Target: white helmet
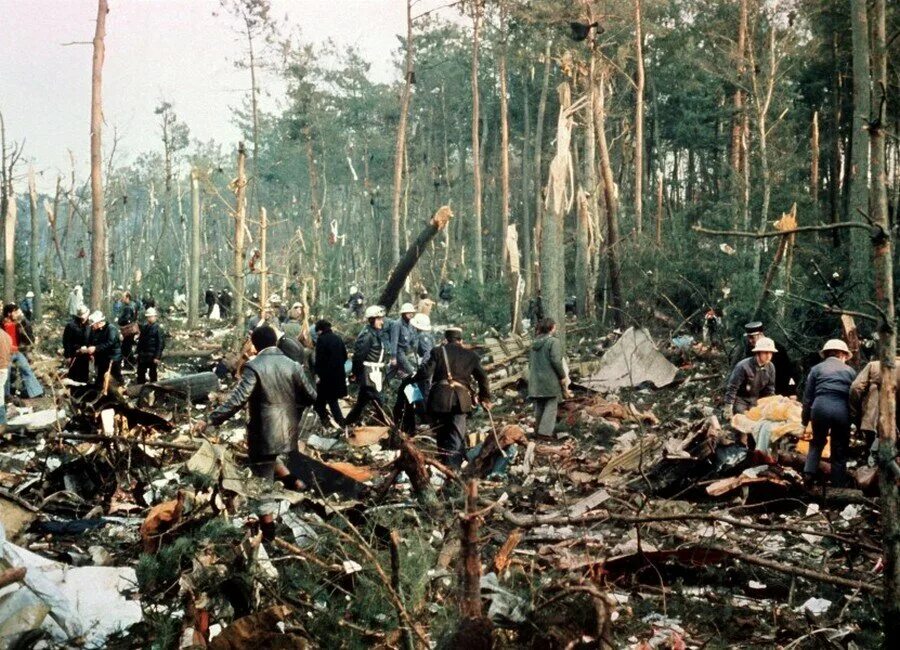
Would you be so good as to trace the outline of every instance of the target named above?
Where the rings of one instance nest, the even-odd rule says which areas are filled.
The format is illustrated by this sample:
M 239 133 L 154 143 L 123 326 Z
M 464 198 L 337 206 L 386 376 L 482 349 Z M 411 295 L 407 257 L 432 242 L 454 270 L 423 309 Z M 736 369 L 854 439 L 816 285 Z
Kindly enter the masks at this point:
M 350 287 L 350 292 L 351 294 L 355 294 L 359 292 L 358 286 L 354 285 Z
M 145 317 L 149 318 L 150 317 L 157 317 L 158 313 L 156 309 L 152 307 L 146 309 L 145 313 Z
M 271 304 L 280 304 L 281 300 L 280 296 L 276 293 L 273 293 L 269 298 L 268 302 Z
M 89 324 L 92 325 L 102 322 L 106 321 L 104 314 L 98 310 L 91 313 L 89 317 Z
M 26 298 L 33 298 L 35 295 L 33 291 L 28 291 L 26 294 Z
M 412 304 L 407 302 L 402 305 L 399 311 L 401 315 L 410 313 L 415 314 L 417 310 Z
M 417 313 L 410 321 L 411 325 L 417 330 L 426 332 L 431 331 L 432 327 L 431 325 L 429 316 L 421 313 Z
M 754 347 L 752 351 L 753 353 L 762 352 L 769 352 L 773 353 L 777 352 L 777 350 L 774 341 L 770 338 L 764 337 L 760 337 L 756 342 Z
M 823 346 L 820 352 L 822 356 L 829 351 L 839 351 L 848 355 L 852 355 L 848 347 L 844 341 L 839 339 L 829 339 Z
M 383 318 L 385 315 L 385 310 L 383 306 L 377 305 L 372 305 L 367 307 L 364 313 L 365 319 L 379 318 Z

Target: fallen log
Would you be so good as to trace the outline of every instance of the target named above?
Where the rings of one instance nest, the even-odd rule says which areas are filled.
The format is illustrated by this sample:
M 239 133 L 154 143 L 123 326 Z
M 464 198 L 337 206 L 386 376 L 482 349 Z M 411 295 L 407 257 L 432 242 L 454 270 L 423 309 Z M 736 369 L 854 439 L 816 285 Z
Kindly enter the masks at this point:
M 16 568 L 11 568 L 0 572 L 0 589 L 1 589 L 11 584 L 19 582 L 23 580 L 27 572 L 26 567 L 20 567 Z
M 387 284 L 376 302 L 388 311 L 396 301 L 410 273 L 415 266 L 426 247 L 437 234 L 446 227 L 453 215 L 452 211 L 449 206 L 441 206 L 433 216 L 425 227 L 419 234 L 415 241 L 411 244 L 392 271 L 389 277 Z
M 129 386 L 126 390 L 126 394 L 131 397 L 137 397 L 157 391 L 185 396 L 192 402 L 205 401 L 211 392 L 218 390 L 219 386 L 219 378 L 212 372 L 203 372 L 144 384 L 136 384 Z

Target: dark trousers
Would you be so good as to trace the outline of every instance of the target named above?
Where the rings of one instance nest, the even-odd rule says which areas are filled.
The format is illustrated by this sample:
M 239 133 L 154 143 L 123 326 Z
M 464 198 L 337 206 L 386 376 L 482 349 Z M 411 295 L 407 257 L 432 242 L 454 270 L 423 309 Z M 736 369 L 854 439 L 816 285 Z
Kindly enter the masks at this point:
M 71 380 L 85 383 L 89 383 L 90 367 L 90 356 L 82 354 L 76 356 L 70 360 L 70 364 L 67 376 Z
M 148 372 L 150 382 L 156 382 L 158 378 L 158 365 L 155 363 L 153 358 L 142 358 L 138 357 L 137 374 L 137 383 L 140 384 L 146 383 Z
M 314 406 L 315 411 L 323 423 L 328 422 L 328 410 L 330 409 L 332 416 L 337 424 L 344 426 L 344 417 L 339 402 L 338 398 L 328 398 L 319 393 Z
M 813 475 L 817 472 L 822 452 L 829 437 L 831 442 L 830 460 L 831 464 L 831 484 L 837 487 L 843 487 L 846 480 L 846 465 L 850 439 L 850 419 L 848 407 L 846 400 L 831 400 L 818 397 L 813 404 L 811 415 L 813 434 L 804 468 L 804 473 Z
M 464 459 L 466 447 L 466 426 L 467 414 L 440 413 L 432 415 L 433 427 L 436 433 L 436 437 L 439 454 L 444 462 L 451 468 L 460 468 Z
M 385 414 L 382 394 L 370 386 L 360 386 L 357 400 L 353 407 L 344 420 L 345 425 L 355 424 L 359 419 L 368 405 L 373 404 L 376 412 L 375 418 L 382 424 L 387 424 Z

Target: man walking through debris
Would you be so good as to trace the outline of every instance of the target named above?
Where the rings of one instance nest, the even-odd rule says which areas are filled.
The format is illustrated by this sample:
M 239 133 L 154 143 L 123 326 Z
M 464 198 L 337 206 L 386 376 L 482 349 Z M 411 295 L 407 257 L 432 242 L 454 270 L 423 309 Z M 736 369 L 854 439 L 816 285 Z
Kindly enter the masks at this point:
M 24 353 L 25 350 L 30 344 L 22 322 L 24 316 L 21 310 L 14 302 L 4 306 L 3 310 L 2 327 L 11 340 L 11 352 L 9 370 L 4 388 L 6 396 L 11 396 L 13 384 L 13 371 L 18 375 L 26 398 L 34 398 L 42 396 L 44 391 L 40 383 L 37 379 Z
M 34 292 L 29 290 L 21 304 L 21 308 L 23 312 L 25 319 L 30 322 L 33 321 L 34 297 L 35 296 Z
M 141 327 L 137 345 L 137 384 L 146 383 L 148 374 L 150 382 L 156 382 L 158 378 L 158 371 L 165 344 L 165 335 L 157 321 L 158 317 L 157 309 L 150 307 L 145 312 L 146 323 Z
M 390 367 L 388 378 L 398 374 L 401 378 L 415 373 L 415 362 L 411 359 L 416 336 L 416 331 L 410 322 L 417 311 L 411 303 L 404 303 L 400 309 L 400 318 L 390 322 L 388 329 L 389 350 L 390 358 Z
M 83 296 L 83 290 L 81 285 L 75 285 L 69 294 L 66 307 L 68 315 L 74 317 L 78 312 L 79 308 L 85 307 Z
M 108 323 L 103 313 L 95 310 L 89 317 L 90 331 L 88 353 L 94 358 L 95 372 L 95 386 L 103 387 L 107 371 L 120 385 L 124 383 L 121 369 L 122 361 L 122 349 L 120 333 L 116 326 Z
M 296 449 L 298 428 L 302 411 L 317 400 L 316 390 L 305 370 L 297 363 L 289 359 L 276 347 L 277 333 L 270 326 L 262 325 L 251 332 L 251 342 L 257 354 L 244 365 L 239 384 L 219 407 L 210 414 L 207 420 L 198 422 L 194 429 L 201 433 L 210 425 L 218 426 L 229 419 L 245 406 L 248 406 L 247 439 L 249 466 L 253 475 L 270 482 L 277 478 L 289 489 L 302 489 L 304 484 L 292 476 L 279 457 Z M 260 527 L 266 540 L 273 539 L 275 530 L 274 513 L 264 507 L 260 513 Z
M 365 312 L 367 323 L 356 339 L 352 363 L 352 372 L 359 388 L 357 400 L 345 419 L 345 425 L 356 424 L 368 404 L 374 404 L 376 411 L 376 419 L 386 425 L 382 392 L 384 382 L 385 350 L 383 339 L 383 331 L 385 312 L 382 306 L 374 305 L 367 308 Z
M 87 320 L 90 312 L 86 306 L 82 305 L 64 328 L 62 339 L 64 354 L 68 367 L 67 377 L 74 381 L 85 383 L 89 382 L 90 368 L 90 357 L 88 353 L 90 330 Z
M 734 367 L 727 384 L 724 402 L 725 406 L 724 411 L 725 417 L 729 420 L 737 413 L 744 413 L 756 404 L 759 398 L 775 394 L 776 372 L 771 360 L 776 351 L 775 343 L 770 338 L 760 337 L 756 342 L 752 351 L 753 355 L 742 360 Z
M 852 383 L 857 373 L 846 363 L 852 356 L 845 342 L 838 339 L 831 339 L 825 343 L 820 353 L 824 360 L 812 368 L 807 379 L 803 397 L 802 424 L 812 423 L 813 438 L 810 443 L 804 467 L 804 478 L 810 484 L 818 471 L 820 458 L 829 436 L 831 444 L 831 483 L 836 487 L 843 487 L 846 479 L 846 466 L 850 437 L 850 415 L 849 396 Z
M 346 304 L 346 308 L 351 315 L 357 318 L 361 317 L 363 315 L 365 307 L 365 297 L 356 285 L 350 287 L 350 294 Z
M 775 394 L 791 397 L 797 395 L 797 385 L 800 375 L 797 367 L 789 356 L 785 345 L 778 341 L 774 341 L 777 351 L 773 354 L 772 361 L 776 376 Z M 754 321 L 744 325 L 745 334 L 743 343 L 736 347 L 730 358 L 731 365 L 735 366 L 743 359 L 752 355 L 752 351 L 759 339 L 766 337 L 763 323 L 759 321 Z
M 533 400 L 535 409 L 535 430 L 538 435 L 551 436 L 555 427 L 559 400 L 568 394 L 569 379 L 564 368 L 561 342 L 554 336 L 557 324 L 550 317 L 539 321 L 535 330 L 536 337 L 532 345 L 529 356 L 528 397 Z
M 218 295 L 218 302 L 220 309 L 220 315 L 221 319 L 226 320 L 228 319 L 231 312 L 232 300 L 232 296 L 230 290 L 222 290 Z M 213 307 L 209 307 L 210 312 Z
M 878 448 L 877 427 L 880 409 L 879 404 L 879 392 L 881 384 L 881 370 L 879 361 L 872 361 L 866 365 L 853 381 L 850 388 L 849 398 L 850 420 L 864 436 L 867 447 L 870 451 L 869 464 L 874 466 L 874 461 Z M 896 358 L 895 362 L 894 377 L 896 386 L 900 388 L 900 358 Z M 900 411 L 897 411 L 898 422 L 900 422 Z M 900 396 L 900 389 L 895 394 Z
M 449 467 L 458 468 L 462 465 L 466 448 L 466 427 L 468 414 L 475 410 L 471 387 L 473 380 L 478 384 L 478 401 L 487 411 L 491 410 L 490 393 L 487 376 L 481 365 L 479 355 L 462 346 L 462 330 L 457 327 L 448 327 L 445 331 L 445 343 L 434 349 L 427 363 L 420 368 L 415 380 L 428 379 L 431 385 L 427 400 L 427 410 L 435 427 L 438 449 Z
M 209 285 L 205 293 L 204 300 L 207 307 L 207 311 L 206 315 L 208 319 L 211 315 L 214 307 L 217 303 L 217 297 L 213 285 Z
M 317 336 L 315 351 L 314 369 L 318 378 L 317 391 L 317 398 L 315 409 L 323 425 L 327 427 L 332 426 L 327 411 L 329 409 L 336 425 L 344 426 L 344 417 L 338 400 L 348 395 L 347 388 L 345 366 L 348 356 L 345 344 L 342 338 L 333 332 L 331 323 L 326 320 L 319 320 L 315 326 Z
M 133 350 L 135 338 L 139 332 L 139 327 L 137 321 L 137 311 L 133 302 L 131 293 L 126 291 L 123 295 L 122 305 L 117 322 L 119 327 L 122 340 L 121 346 L 122 356 L 126 363 L 133 364 Z

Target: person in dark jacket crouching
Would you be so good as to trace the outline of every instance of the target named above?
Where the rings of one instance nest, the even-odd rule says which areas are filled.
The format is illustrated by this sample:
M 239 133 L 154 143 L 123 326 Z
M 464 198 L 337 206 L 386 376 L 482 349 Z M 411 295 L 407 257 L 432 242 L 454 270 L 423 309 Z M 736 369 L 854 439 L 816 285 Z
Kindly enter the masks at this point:
M 138 360 L 137 371 L 137 384 L 146 383 L 148 374 L 150 382 L 156 382 L 158 378 L 158 367 L 161 361 L 165 343 L 165 335 L 157 321 L 158 314 L 155 308 L 151 307 L 147 309 L 145 313 L 146 323 L 141 327 L 137 347 L 137 356 Z
M 348 395 L 345 367 L 348 356 L 345 344 L 341 337 L 333 332 L 331 323 L 326 320 L 321 320 L 316 323 L 315 327 L 317 334 L 314 365 L 315 373 L 318 378 L 316 412 L 324 426 L 330 426 L 327 409 L 330 409 L 332 417 L 337 425 L 344 426 L 344 417 L 338 400 Z
M 477 353 L 462 346 L 462 329 L 449 326 L 445 331 L 445 343 L 433 349 L 429 359 L 417 372 L 416 381 L 428 380 L 431 384 L 427 399 L 427 410 L 435 427 L 438 449 L 449 467 L 458 469 L 462 464 L 466 448 L 466 427 L 468 414 L 475 410 L 471 387 L 473 380 L 478 384 L 478 401 L 488 411 L 491 407 L 488 380 Z
M 90 357 L 88 353 L 90 330 L 87 320 L 90 312 L 86 306 L 80 305 L 71 319 L 65 326 L 62 339 L 64 354 L 68 367 L 67 377 L 74 381 L 85 383 L 89 382 L 90 368 Z
M 823 450 L 829 437 L 831 442 L 831 483 L 837 487 L 843 487 L 846 480 L 846 465 L 850 439 L 850 428 L 851 422 L 849 400 L 851 386 L 857 372 L 846 363 L 852 356 L 844 340 L 832 339 L 825 343 L 820 353 L 824 360 L 812 368 L 807 378 L 802 405 L 802 423 L 805 427 L 811 421 L 813 434 L 804 467 L 804 477 L 808 483 L 814 479 Z
M 239 384 L 219 407 L 210 414 L 207 420 L 198 422 L 194 429 L 202 433 L 209 425 L 218 426 L 229 419 L 247 404 L 249 408 L 247 435 L 249 467 L 254 475 L 270 482 L 277 478 L 289 488 L 303 488 L 302 483 L 291 474 L 279 457 L 296 448 L 298 428 L 303 409 L 314 404 L 317 396 L 315 387 L 305 370 L 276 347 L 277 333 L 269 326 L 260 326 L 251 332 L 251 342 L 258 354 L 244 365 Z M 274 513 L 263 510 L 260 514 L 260 527 L 266 539 L 271 539 L 275 533 Z

